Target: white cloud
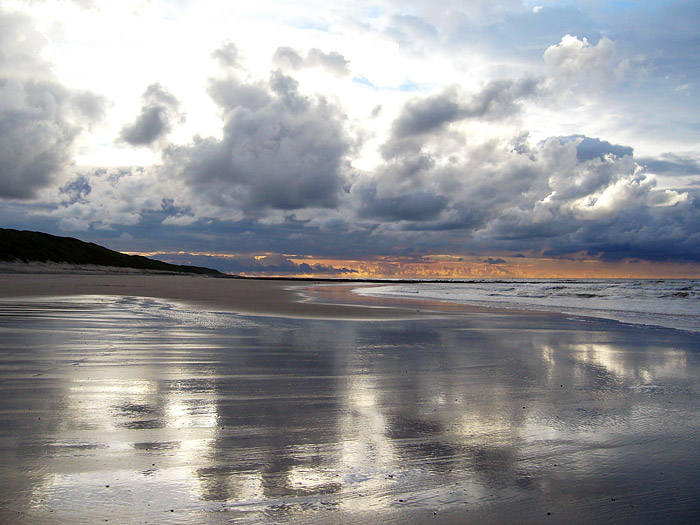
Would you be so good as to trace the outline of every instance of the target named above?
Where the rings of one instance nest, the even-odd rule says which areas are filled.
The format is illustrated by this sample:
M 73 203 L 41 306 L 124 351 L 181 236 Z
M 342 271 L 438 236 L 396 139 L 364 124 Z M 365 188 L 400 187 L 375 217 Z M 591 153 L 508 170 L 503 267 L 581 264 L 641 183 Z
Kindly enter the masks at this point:
M 580 39 L 575 36 L 565 35 L 559 44 L 548 47 L 543 56 L 546 63 L 555 79 L 571 89 L 578 86 L 595 91 L 604 91 L 619 82 L 623 79 L 629 65 L 628 61 L 618 59 L 614 43 L 606 37 L 601 37 L 597 45 L 592 45 L 586 38 Z
M 187 226 L 192 224 L 197 221 L 197 217 L 190 215 L 179 215 L 175 216 L 169 216 L 165 218 L 161 223 L 165 225 L 182 226 Z

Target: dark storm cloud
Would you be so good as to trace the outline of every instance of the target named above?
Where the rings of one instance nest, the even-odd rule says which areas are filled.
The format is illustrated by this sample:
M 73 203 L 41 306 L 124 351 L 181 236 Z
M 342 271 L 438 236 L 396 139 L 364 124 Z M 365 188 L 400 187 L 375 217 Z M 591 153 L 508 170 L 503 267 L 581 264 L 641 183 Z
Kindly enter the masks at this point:
M 300 94 L 295 80 L 277 71 L 272 73 L 268 83 L 246 84 L 232 77 L 213 80 L 209 90 L 224 113 L 223 139 L 196 138 L 191 145 L 168 148 L 165 155 L 166 164 L 164 169 L 180 178 L 202 199 L 234 214 L 241 212 L 263 217 L 266 209 L 289 210 L 313 207 L 329 208 L 337 205 L 345 182 L 346 156 L 352 144 L 342 125 L 344 116 L 324 99 L 316 99 Z
M 74 143 L 81 130 L 91 125 L 103 115 L 105 102 L 102 98 L 88 92 L 73 91 L 61 85 L 53 79 L 49 65 L 39 58 L 45 41 L 33 28 L 25 17 L 0 11 L 0 180 L 0 198 L 13 198 L 24 199 L 34 197 L 39 190 L 49 185 L 72 163 L 74 152 Z
M 380 198 L 376 197 L 376 189 L 373 188 L 362 196 L 362 206 L 359 213 L 360 217 L 378 219 L 384 221 L 428 221 L 436 219 L 446 207 L 449 199 L 426 190 L 419 190 L 396 197 Z
M 474 233 L 472 245 L 480 249 L 499 249 L 516 250 L 535 249 L 553 256 L 562 256 L 583 251 L 606 260 L 618 260 L 637 257 L 649 260 L 700 261 L 699 234 L 696 226 L 700 220 L 700 194 L 657 189 L 654 180 L 647 177 L 628 155 L 596 157 L 584 162 L 579 161 L 572 142 L 551 139 L 541 146 L 535 166 L 540 186 L 546 179 L 545 191 L 550 193 L 543 198 L 525 199 L 519 202 L 511 196 L 507 205 Z
M 640 206 L 621 210 L 606 220 L 596 220 L 579 223 L 576 229 L 569 234 L 557 237 L 556 242 L 550 243 L 545 253 L 552 256 L 558 256 L 583 251 L 591 255 L 600 256 L 603 260 L 614 261 L 630 258 L 636 258 L 655 261 L 700 261 L 700 233 L 696 227 L 700 218 L 700 193 L 696 193 L 691 201 L 672 207 L 646 207 Z
M 483 89 L 466 100 L 454 88 L 450 88 L 436 95 L 410 101 L 404 107 L 401 114 L 393 124 L 393 135 L 397 140 L 437 131 L 447 124 L 466 119 L 476 118 L 488 120 L 496 120 L 516 115 L 520 110 L 520 101 L 536 96 L 540 87 L 539 80 L 527 78 L 516 81 L 506 80 L 494 80 L 485 85 Z
M 289 47 L 284 46 L 278 48 L 273 56 L 273 60 L 277 66 L 294 70 L 306 68 L 320 67 L 334 75 L 340 77 L 350 74 L 348 67 L 349 61 L 341 54 L 334 51 L 326 53 L 317 48 L 310 48 L 304 57 L 301 52 Z
M 120 139 L 134 146 L 148 146 L 169 134 L 172 129 L 173 122 L 184 118 L 178 111 L 180 104 L 176 97 L 159 84 L 155 83 L 147 87 L 142 97 L 143 101 L 141 112 L 134 122 L 123 127 L 120 134 Z
M 636 164 L 630 147 L 580 135 L 551 138 L 537 145 L 529 145 L 522 133 L 509 142 L 493 141 L 465 148 L 459 152 L 435 149 L 435 142 L 407 139 L 401 143 L 400 155 L 394 155 L 372 176 L 355 185 L 351 192 L 359 221 L 371 220 L 372 235 L 381 245 L 403 245 L 414 249 L 455 253 L 467 245 L 482 251 L 548 250 L 563 255 L 585 250 L 606 259 L 632 258 L 635 250 L 649 258 L 671 260 L 697 260 L 700 251 L 691 244 L 698 238 L 693 225 L 700 222 L 697 197 L 683 192 L 656 188 L 656 183 Z
M 499 265 L 507 263 L 504 259 L 500 258 L 493 258 L 489 257 L 489 258 L 484 259 L 480 262 L 491 265 Z

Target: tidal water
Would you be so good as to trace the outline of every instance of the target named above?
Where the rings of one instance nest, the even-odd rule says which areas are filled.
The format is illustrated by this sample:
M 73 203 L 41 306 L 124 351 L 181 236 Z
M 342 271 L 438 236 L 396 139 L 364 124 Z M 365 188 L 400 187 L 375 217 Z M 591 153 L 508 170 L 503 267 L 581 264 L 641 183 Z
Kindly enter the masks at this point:
M 1 301 L 0 312 L 0 523 L 363 523 L 544 522 L 697 523 L 700 519 L 700 335 L 678 331 L 621 325 L 615 322 L 486 312 L 439 319 L 373 322 L 284 319 L 195 310 L 181 305 L 137 298 L 88 296 Z
M 483 306 L 555 312 L 617 320 L 625 323 L 664 327 L 696 332 L 700 332 L 700 279 L 671 279 L 665 280 L 643 279 L 498 279 L 475 279 L 467 281 L 421 282 L 401 283 L 356 289 L 357 293 L 370 296 L 447 301 L 457 303 Z

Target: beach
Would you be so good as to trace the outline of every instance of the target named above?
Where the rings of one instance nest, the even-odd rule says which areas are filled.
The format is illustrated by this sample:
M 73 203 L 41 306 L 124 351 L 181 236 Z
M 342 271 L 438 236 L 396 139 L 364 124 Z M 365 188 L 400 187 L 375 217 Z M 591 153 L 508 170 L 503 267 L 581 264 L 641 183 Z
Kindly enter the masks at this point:
M 409 311 L 389 308 L 371 308 L 360 305 L 336 304 L 318 304 L 303 300 L 303 291 L 311 287 L 313 282 L 292 280 L 216 278 L 193 275 L 106 273 L 64 273 L 42 274 L 18 273 L 0 273 L 0 297 L 26 297 L 96 295 L 147 297 L 182 302 L 201 308 L 255 315 L 291 317 L 295 318 L 364 319 L 405 318 L 411 315 Z
M 363 284 L 217 278 L 175 275 L 46 274 L 0 273 L 0 522 L 5 523 L 614 523 L 694 523 L 700 521 L 700 334 L 577 316 L 448 304 L 443 302 L 360 296 L 349 291 Z

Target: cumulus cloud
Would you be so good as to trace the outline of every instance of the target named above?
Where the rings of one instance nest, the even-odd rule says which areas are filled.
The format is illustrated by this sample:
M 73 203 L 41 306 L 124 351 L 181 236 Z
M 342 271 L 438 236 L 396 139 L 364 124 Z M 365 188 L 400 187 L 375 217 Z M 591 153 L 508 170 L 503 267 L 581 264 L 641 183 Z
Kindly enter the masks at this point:
M 560 144 L 565 144 L 572 141 L 576 142 L 577 159 L 582 162 L 588 161 L 597 158 L 603 159 L 607 155 L 613 155 L 617 157 L 632 156 L 634 151 L 632 147 L 621 145 L 614 145 L 607 141 L 601 140 L 597 138 L 592 138 L 580 135 L 572 135 L 564 137 L 556 137 Z
M 610 155 L 579 162 L 574 142 L 560 143 L 558 139 L 551 139 L 542 144 L 531 167 L 535 176 L 532 180 L 533 186 L 541 188 L 526 199 L 516 199 L 513 194 L 499 207 L 499 213 L 493 215 L 473 235 L 473 246 L 516 250 L 535 247 L 548 253 L 562 255 L 584 251 L 610 260 L 631 257 L 635 251 L 647 258 L 660 259 L 695 260 L 700 253 L 688 240 L 697 237 L 692 223 L 700 218 L 697 196 L 693 198 L 686 192 L 657 189 L 655 180 L 647 175 L 629 156 L 618 157 Z
M 172 130 L 173 123 L 184 119 L 184 114 L 179 113 L 180 101 L 159 83 L 155 83 L 148 86 L 142 97 L 143 103 L 140 114 L 133 123 L 125 125 L 120 132 L 120 139 L 133 146 L 149 146 L 166 137 Z
M 160 170 L 101 170 L 83 174 L 61 187 L 63 204 L 52 215 L 64 229 L 126 229 L 134 235 L 189 235 L 193 239 L 231 237 L 229 250 L 252 251 L 269 247 L 327 254 L 446 253 L 523 251 L 562 255 L 584 252 L 609 260 L 631 257 L 655 259 L 699 260 L 697 224 L 700 219 L 700 194 L 656 188 L 656 182 L 622 145 L 585 137 L 551 138 L 541 143 L 525 145 L 525 137 L 472 145 L 460 151 L 460 158 L 447 163 L 440 157 L 399 170 L 395 160 L 347 185 L 349 193 L 338 188 L 331 209 L 313 205 L 314 195 L 293 203 L 299 208 L 278 210 L 274 184 L 287 184 L 283 191 L 295 196 L 294 180 L 284 182 L 274 172 L 256 171 L 270 178 L 254 181 L 239 173 L 232 157 L 238 155 L 229 132 L 255 129 L 227 119 L 227 131 L 222 139 L 204 139 L 171 151 L 172 156 Z M 244 257 L 217 261 L 194 260 L 190 262 L 236 273 L 250 272 L 276 274 L 325 273 L 331 275 L 348 272 L 341 268 L 308 267 L 280 258 L 257 259 Z M 280 87 L 282 96 L 270 88 L 270 105 L 290 111 L 286 98 L 294 93 Z M 294 115 L 314 115 L 315 100 L 292 104 Z M 246 209 L 254 191 L 273 191 L 271 195 L 260 197 L 260 208 Z M 267 109 L 247 112 L 271 126 Z M 578 147 L 588 140 L 598 154 L 579 154 Z M 502 264 L 495 256 L 481 260 L 491 266 Z M 240 142 L 259 137 L 237 133 Z M 273 156 L 279 143 L 266 141 Z M 409 179 L 401 179 L 401 173 L 413 172 Z M 216 249 L 226 249 L 217 241 Z
M 244 83 L 230 76 L 212 81 L 209 91 L 224 113 L 223 139 L 198 137 L 189 145 L 168 148 L 166 152 L 164 169 L 170 177 L 178 177 L 197 195 L 230 217 L 239 217 L 243 214 L 261 217 L 268 210 L 292 210 L 314 207 L 329 208 L 337 205 L 346 180 L 346 156 L 352 144 L 343 126 L 344 115 L 324 99 L 308 97 L 299 93 L 297 81 L 275 70 L 267 83 Z
M 319 67 L 338 77 L 349 75 L 349 61 L 340 53 L 333 51 L 326 53 L 317 48 L 310 48 L 304 57 L 301 52 L 293 48 L 284 46 L 277 49 L 274 55 L 273 60 L 276 65 L 284 69 L 298 70 L 306 68 L 310 68 Z
M 628 243 L 644 230 L 643 238 L 650 244 L 648 250 L 635 240 L 634 249 L 659 258 L 661 246 L 671 239 L 675 242 L 695 236 L 692 224 L 698 218 L 698 199 L 685 192 L 657 188 L 655 179 L 636 163 L 630 147 L 584 136 L 553 137 L 539 144 L 530 144 L 526 136 L 520 135 L 511 140 L 496 140 L 452 150 L 426 152 L 420 143 L 407 155 L 392 159 L 371 176 L 362 178 L 351 190 L 358 221 L 363 221 L 378 244 L 454 253 L 461 245 L 489 251 L 556 250 L 560 255 L 574 253 L 582 246 L 591 253 L 611 258 L 630 257 L 633 250 L 620 248 L 615 242 Z M 667 250 L 667 257 L 693 260 L 700 252 L 683 241 L 683 250 L 676 246 Z M 604 241 L 595 239 L 596 228 L 607 233 Z M 637 216 L 641 222 L 635 227 L 631 218 Z M 673 222 L 675 230 L 667 229 Z
M 68 230 L 93 228 L 100 230 L 110 230 L 116 227 L 133 226 L 140 223 L 149 210 L 158 210 L 162 208 L 162 195 L 176 194 L 182 191 L 180 186 L 172 181 L 165 181 L 158 178 L 156 173 L 139 168 L 122 169 L 113 168 L 87 170 L 66 183 L 59 190 L 60 206 L 46 213 L 57 220 L 61 229 Z
M 503 79 L 490 81 L 479 91 L 468 96 L 463 95 L 455 87 L 450 87 L 435 95 L 411 100 L 404 105 L 400 114 L 393 124 L 392 133 L 396 140 L 438 131 L 448 124 L 467 119 L 497 120 L 512 117 L 520 111 L 522 102 L 537 96 L 541 89 L 540 81 L 533 78 L 524 78 L 516 81 Z
M 560 43 L 549 47 L 544 53 L 544 59 L 554 78 L 559 82 L 570 88 L 576 85 L 586 87 L 595 91 L 607 89 L 623 79 L 629 65 L 629 61 L 618 59 L 613 41 L 603 36 L 596 45 L 591 44 L 585 37 L 581 39 L 567 34 L 562 38 Z
M 104 110 L 104 99 L 89 92 L 72 90 L 61 85 L 52 75 L 50 65 L 40 58 L 45 41 L 41 35 L 35 31 L 28 19 L 23 16 L 0 12 L 0 198 L 25 199 L 34 197 L 40 189 L 48 186 L 72 164 L 76 140 L 82 130 L 89 127 L 102 117 Z

